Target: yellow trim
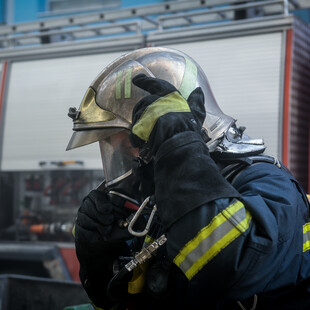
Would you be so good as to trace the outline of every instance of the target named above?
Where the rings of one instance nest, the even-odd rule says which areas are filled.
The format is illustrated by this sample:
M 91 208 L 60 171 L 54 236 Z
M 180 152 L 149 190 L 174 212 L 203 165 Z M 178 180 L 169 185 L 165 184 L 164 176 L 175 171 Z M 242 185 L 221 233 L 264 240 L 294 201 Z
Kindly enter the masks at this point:
M 305 223 L 303 226 L 303 234 L 308 233 L 306 232 L 310 231 L 310 223 Z
M 188 105 L 186 100 L 176 91 L 165 96 L 160 98 L 147 107 L 136 124 L 132 127 L 132 132 L 141 139 L 145 141 L 148 141 L 150 135 L 158 119 L 162 116 L 170 112 L 190 112 L 190 109 Z
M 188 254 L 200 244 L 202 240 L 206 238 L 218 227 L 230 217 L 228 215 L 228 217 L 223 214 L 224 211 L 215 216 L 209 224 L 205 227 L 197 234 L 195 238 L 188 242 L 176 257 L 174 260 L 175 264 L 178 266 L 182 263 Z M 231 205 L 226 209 L 228 209 L 234 213 L 236 212 L 243 207 L 243 204 L 240 202 L 240 205 L 237 200 L 237 203 L 235 203 Z M 231 212 L 230 212 L 225 211 L 229 214 L 231 214 Z
M 309 240 L 303 244 L 303 252 L 305 252 L 310 249 L 310 241 Z
M 310 223 L 307 223 L 303 225 L 303 252 L 305 252 L 310 249 L 310 242 L 308 234 L 310 234 L 310 233 L 308 233 L 310 230 Z
M 115 96 L 117 100 L 121 99 L 122 97 L 121 86 L 122 80 L 123 70 L 121 70 L 117 72 L 117 76 L 115 90 Z
M 131 98 L 131 91 L 132 75 L 132 68 L 128 68 L 126 71 L 125 77 L 124 94 L 124 98 L 126 99 Z
M 150 244 L 154 241 L 156 240 L 152 237 L 148 235 L 147 234 L 144 240 L 144 243 Z
M 131 294 L 135 294 L 140 293 L 143 291 L 145 283 L 146 277 L 146 271 L 148 266 L 148 262 L 147 262 L 143 264 L 134 269 L 132 278 L 130 282 L 128 282 L 128 293 Z
M 246 210 L 245 211 L 246 216 L 245 219 L 238 223 L 235 218 L 230 219 L 236 212 L 243 208 L 245 208 L 242 202 L 236 201 L 220 213 L 213 218 L 209 225 L 205 227 L 197 234 L 195 238 L 188 242 L 176 257 L 175 256 L 174 263 L 179 267 L 189 254 L 194 250 L 209 236 L 225 222 L 228 221 L 235 226 L 205 252 L 185 273 L 188 279 L 190 279 L 206 264 L 222 250 L 234 240 L 249 228 L 250 222 L 252 217 L 250 213 Z
M 227 234 L 210 248 L 199 260 L 195 262 L 189 270 L 185 273 L 186 277 L 190 280 L 191 279 L 213 258 L 239 236 L 242 234 L 242 231 L 239 229 L 243 227 L 247 229 L 250 225 L 251 217 L 250 213 L 246 210 L 246 219 L 243 220 L 239 225 L 235 227 Z
M 75 239 L 75 232 L 76 224 L 74 223 L 72 230 L 72 234 Z
M 191 93 L 195 88 L 197 80 L 197 67 L 189 58 L 185 57 L 186 64 L 184 74 L 181 85 L 179 89 L 180 92 L 184 98 L 188 99 L 188 98 Z
M 79 109 L 80 113 L 78 119 L 73 123 L 84 123 L 103 122 L 112 120 L 116 118 L 114 114 L 99 107 L 96 102 L 95 99 L 96 95 L 95 91 L 91 88 L 88 88 L 88 89 L 83 99 Z

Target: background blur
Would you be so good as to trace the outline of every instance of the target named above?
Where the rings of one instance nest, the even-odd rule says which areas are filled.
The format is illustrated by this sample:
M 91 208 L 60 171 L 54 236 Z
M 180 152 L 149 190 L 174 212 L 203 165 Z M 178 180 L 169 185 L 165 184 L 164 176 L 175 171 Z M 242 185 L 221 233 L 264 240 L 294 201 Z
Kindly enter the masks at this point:
M 67 115 L 69 107 L 78 107 L 89 85 L 105 66 L 128 51 L 148 46 L 162 46 L 176 48 L 192 56 L 204 69 L 219 105 L 223 112 L 237 119 L 237 125 L 247 127 L 247 133 L 253 138 L 263 138 L 267 146 L 266 153 L 279 158 L 287 165 L 306 190 L 310 192 L 310 153 L 309 149 L 310 99 L 310 0 L 265 0 L 259 1 L 213 0 L 145 1 L 129 0 L 0 0 L 0 309 L 42 309 L 53 302 L 57 310 L 67 305 L 88 302 L 78 280 L 78 262 L 75 256 L 72 229 L 78 207 L 84 196 L 104 180 L 97 143 L 67 152 L 65 150 L 72 133 L 72 121 Z M 13 292 L 23 286 L 17 299 Z

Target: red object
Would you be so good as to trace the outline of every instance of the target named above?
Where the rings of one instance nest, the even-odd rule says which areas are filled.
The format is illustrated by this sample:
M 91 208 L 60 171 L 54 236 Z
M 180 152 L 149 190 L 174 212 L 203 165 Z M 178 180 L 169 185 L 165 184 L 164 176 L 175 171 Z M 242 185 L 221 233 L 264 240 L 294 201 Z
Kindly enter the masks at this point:
M 290 95 L 291 73 L 292 54 L 293 38 L 293 30 L 289 29 L 291 30 L 287 30 L 286 37 L 286 46 L 285 65 L 284 88 L 284 96 L 283 119 L 283 124 L 282 147 L 282 160 L 285 165 L 289 168 L 289 131 L 290 127 L 289 123 L 290 119 L 289 120 L 290 106 Z
M 59 248 L 61 255 L 64 261 L 71 276 L 73 281 L 78 282 L 80 282 L 79 275 L 79 269 L 80 267 L 79 262 L 76 255 L 75 248 Z
M 45 230 L 45 228 L 43 224 L 37 224 L 35 225 L 31 225 L 30 228 L 30 232 L 34 234 L 43 234 Z
M 137 211 L 139 208 L 140 207 L 132 203 L 127 200 L 124 204 L 124 206 L 125 208 Z
M 8 64 L 6 60 L 5 62 L 4 60 L 2 68 L 2 72 L 0 80 L 0 126 L 1 124 L 2 112 L 3 102 L 5 90 L 5 83 L 6 79 L 7 71 Z

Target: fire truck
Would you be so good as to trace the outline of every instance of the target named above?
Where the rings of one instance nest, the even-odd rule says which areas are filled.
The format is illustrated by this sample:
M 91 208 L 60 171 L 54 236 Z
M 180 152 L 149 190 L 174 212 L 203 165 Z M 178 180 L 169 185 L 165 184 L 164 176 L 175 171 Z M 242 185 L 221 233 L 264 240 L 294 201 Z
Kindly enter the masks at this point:
M 0 27 L 0 309 L 62 309 L 71 305 L 83 304 L 87 307 L 88 300 L 79 282 L 78 273 L 79 267 L 74 248 L 74 240 L 71 233 L 79 203 L 88 192 L 102 182 L 104 177 L 100 160 L 99 148 L 96 144 L 66 152 L 66 147 L 71 135 L 71 122 L 67 115 L 69 107 L 78 107 L 88 86 L 105 66 L 128 51 L 149 46 L 162 46 L 178 49 L 193 57 L 205 71 L 217 100 L 224 113 L 236 118 L 239 125 L 248 127 L 247 133 L 254 138 L 263 138 L 267 147 L 267 153 L 280 159 L 287 165 L 306 190 L 309 190 L 309 135 L 310 31 L 309 26 L 293 14 L 294 10 L 310 6 L 306 1 L 274 0 L 270 1 L 196 0 L 182 0 L 72 16 L 44 19 L 38 21 Z

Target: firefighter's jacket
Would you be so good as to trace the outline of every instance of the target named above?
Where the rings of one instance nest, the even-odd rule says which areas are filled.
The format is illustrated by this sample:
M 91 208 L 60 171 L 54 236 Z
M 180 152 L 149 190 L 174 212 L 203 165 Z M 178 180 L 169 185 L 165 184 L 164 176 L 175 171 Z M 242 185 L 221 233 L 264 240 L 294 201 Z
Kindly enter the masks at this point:
M 210 157 L 208 149 L 198 133 L 192 132 L 183 132 L 166 141 L 159 149 L 154 160 L 155 197 L 159 216 L 167 241 L 162 252 L 151 261 L 146 272 L 146 283 L 142 293 L 129 295 L 129 303 L 114 309 L 178 309 L 231 310 L 236 309 L 285 310 L 290 309 L 295 310 L 310 309 L 310 232 L 309 207 L 306 196 L 298 183 L 288 171 L 270 163 L 259 162 L 247 165 L 228 182 L 222 175 L 218 164 Z M 100 272 L 92 278 L 87 275 L 93 285 L 86 289 L 90 297 L 98 298 L 104 296 L 105 286 L 100 280 Z
M 200 136 L 193 132 L 184 132 L 176 135 L 164 143 L 156 154 L 155 163 L 155 195 L 160 217 L 166 232 L 167 240 L 166 247 L 167 255 L 188 279 L 180 284 L 176 309 L 241 309 L 236 301 L 249 305 L 249 310 L 257 296 L 256 309 L 310 309 L 310 233 L 309 206 L 306 196 L 298 183 L 288 171 L 270 163 L 259 162 L 248 166 L 235 176 L 231 184 L 221 175 L 220 171 L 208 154 L 208 150 Z

